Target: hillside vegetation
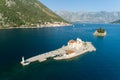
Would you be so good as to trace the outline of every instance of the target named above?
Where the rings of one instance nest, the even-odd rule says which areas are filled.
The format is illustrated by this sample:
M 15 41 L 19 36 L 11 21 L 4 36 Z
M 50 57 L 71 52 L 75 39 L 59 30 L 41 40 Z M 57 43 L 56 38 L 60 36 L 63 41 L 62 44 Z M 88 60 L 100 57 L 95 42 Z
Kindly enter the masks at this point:
M 0 0 L 0 28 L 18 27 L 36 27 L 38 25 L 43 25 L 48 23 L 61 22 L 65 22 L 65 23 L 67 22 L 60 17 L 54 13 L 40 2 L 37 0 Z

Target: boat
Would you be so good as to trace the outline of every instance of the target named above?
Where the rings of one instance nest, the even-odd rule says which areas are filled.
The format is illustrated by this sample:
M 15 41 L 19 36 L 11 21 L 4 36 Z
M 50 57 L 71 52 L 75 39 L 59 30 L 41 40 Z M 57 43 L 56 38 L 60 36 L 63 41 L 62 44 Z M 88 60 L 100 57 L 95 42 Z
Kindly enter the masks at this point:
M 75 27 L 74 23 L 73 26 L 74 27 Z

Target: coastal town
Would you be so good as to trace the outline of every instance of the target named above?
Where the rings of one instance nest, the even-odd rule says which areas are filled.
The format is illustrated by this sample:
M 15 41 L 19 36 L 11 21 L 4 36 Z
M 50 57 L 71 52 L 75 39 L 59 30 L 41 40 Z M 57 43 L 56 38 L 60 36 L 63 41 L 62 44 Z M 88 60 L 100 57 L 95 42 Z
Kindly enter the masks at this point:
M 33 62 L 37 61 L 42 62 L 47 60 L 47 58 L 53 57 L 53 59 L 57 60 L 68 59 L 81 55 L 87 52 L 97 51 L 96 50 L 96 49 L 92 44 L 91 42 L 85 42 L 83 41 L 79 38 L 75 39 L 77 40 L 69 40 L 67 45 L 60 48 L 56 50 L 45 53 L 32 57 L 25 60 L 23 56 L 22 59 L 21 64 L 24 65 L 22 66 L 27 65 Z

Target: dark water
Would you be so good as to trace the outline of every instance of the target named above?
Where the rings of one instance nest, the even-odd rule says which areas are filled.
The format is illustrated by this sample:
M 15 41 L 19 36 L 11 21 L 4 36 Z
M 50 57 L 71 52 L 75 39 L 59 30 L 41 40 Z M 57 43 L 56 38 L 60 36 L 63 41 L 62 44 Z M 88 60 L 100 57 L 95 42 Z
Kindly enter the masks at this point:
M 120 36 L 119 38 L 120 32 L 120 25 L 104 24 L 85 24 L 87 25 L 79 24 L 75 24 L 75 27 L 66 27 L 52 28 L 32 29 L 18 29 L 4 30 L 0 30 L 0 80 L 120 80 Z M 77 37 L 81 38 L 83 40 L 87 41 L 91 41 L 97 49 L 97 51 L 95 52 L 87 53 L 81 56 L 79 56 L 73 59 L 67 60 L 56 61 L 52 59 L 50 59 L 47 61 L 42 63 L 36 62 L 24 67 L 20 64 L 21 58 L 23 56 L 25 56 L 25 58 L 28 58 L 32 56 L 46 52 L 59 48 L 63 45 L 66 45 L 67 41 L 71 39 L 76 39 Z M 92 35 L 95 30 L 100 27 L 104 27 L 107 31 L 107 36 L 105 37 L 95 37 Z

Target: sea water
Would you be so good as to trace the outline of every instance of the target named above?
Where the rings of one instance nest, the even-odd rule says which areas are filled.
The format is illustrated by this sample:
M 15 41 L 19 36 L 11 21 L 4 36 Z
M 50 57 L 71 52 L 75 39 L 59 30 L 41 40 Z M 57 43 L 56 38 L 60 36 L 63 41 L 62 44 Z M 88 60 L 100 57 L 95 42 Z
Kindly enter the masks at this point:
M 0 30 L 0 80 L 120 80 L 120 39 L 119 34 L 120 36 L 120 25 L 118 24 L 74 24 L 74 28 L 73 26 L 48 28 L 25 29 L 16 29 Z M 27 58 L 40 54 L 54 50 L 59 48 L 63 46 L 63 45 L 67 45 L 67 42 L 71 39 L 77 39 L 75 38 L 80 38 L 85 41 L 90 41 L 95 46 L 97 50 L 94 52 L 89 52 L 80 56 L 67 60 L 60 60 L 56 61 L 51 58 L 46 61 L 41 63 L 39 62 L 34 62 L 27 66 L 23 66 L 20 64 L 21 58 L 23 55 L 26 59 Z M 98 28 L 100 28 L 100 27 L 104 28 L 107 32 L 107 35 L 104 37 L 97 37 L 93 36 L 94 31 Z

